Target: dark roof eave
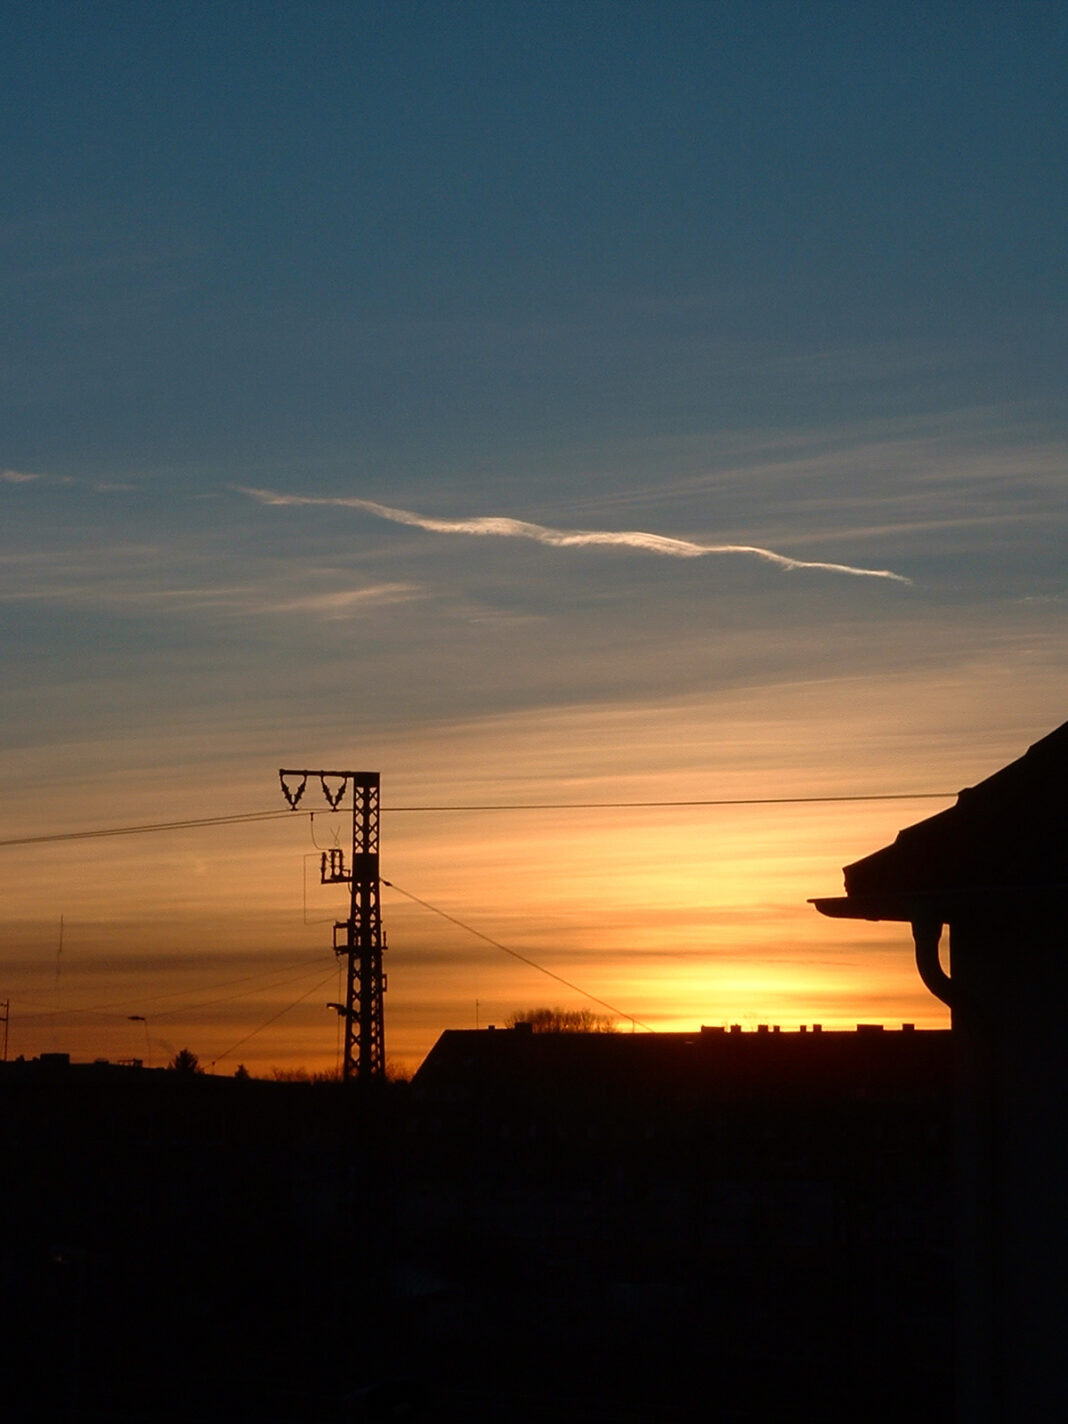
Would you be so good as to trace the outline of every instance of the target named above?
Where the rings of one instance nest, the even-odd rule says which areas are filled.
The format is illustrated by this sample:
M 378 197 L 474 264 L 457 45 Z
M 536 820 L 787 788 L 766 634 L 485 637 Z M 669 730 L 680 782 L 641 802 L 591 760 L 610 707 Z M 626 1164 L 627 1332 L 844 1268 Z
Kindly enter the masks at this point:
M 810 899 L 810 903 L 822 914 L 830 918 L 914 923 L 922 921 L 948 923 L 961 913 L 995 904 L 1007 908 L 1047 911 L 1056 909 L 1063 914 L 1068 908 L 1068 883 L 1006 886 L 988 888 L 962 888 L 933 891 L 890 892 Z
M 877 921 L 894 921 L 911 922 L 921 917 L 928 918 L 934 910 L 934 896 L 894 895 L 866 895 L 826 898 L 816 898 L 809 901 L 821 914 L 832 918 Z

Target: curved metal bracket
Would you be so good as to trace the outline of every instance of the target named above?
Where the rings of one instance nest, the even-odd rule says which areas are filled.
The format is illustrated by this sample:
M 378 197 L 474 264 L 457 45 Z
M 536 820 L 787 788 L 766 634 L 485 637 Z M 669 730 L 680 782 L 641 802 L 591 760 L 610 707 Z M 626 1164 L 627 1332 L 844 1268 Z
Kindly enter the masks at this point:
M 328 780 L 329 773 L 320 773 L 320 783 L 325 797 L 332 810 L 337 810 L 344 795 L 347 787 L 348 778 L 344 776 L 337 777 L 337 786 L 332 787 Z
M 952 1008 L 953 1004 L 952 981 L 942 968 L 939 956 L 939 947 L 943 926 L 941 921 L 912 921 L 912 932 L 914 938 L 917 970 L 924 985 L 940 1001 Z
M 282 791 L 291 809 L 295 810 L 304 792 L 307 782 L 307 774 L 288 772 L 280 769 L 279 774 Z M 291 790 L 287 780 L 287 776 L 294 777 L 300 775 L 300 780 L 296 785 L 295 790 Z

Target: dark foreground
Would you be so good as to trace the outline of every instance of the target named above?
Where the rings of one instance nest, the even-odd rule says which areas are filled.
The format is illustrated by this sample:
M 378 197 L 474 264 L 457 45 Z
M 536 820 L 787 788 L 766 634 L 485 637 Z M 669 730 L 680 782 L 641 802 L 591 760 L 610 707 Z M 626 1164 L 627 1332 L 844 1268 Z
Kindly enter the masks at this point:
M 15 1421 L 322 1421 L 634 1421 L 886 1419 L 951 1412 L 947 1034 L 758 1037 L 644 1038 L 446 1034 L 414 1083 L 365 1092 L 333 1086 L 240 1081 L 107 1066 L 0 1065 L 3 1247 L 0 1256 L 5 1414 Z

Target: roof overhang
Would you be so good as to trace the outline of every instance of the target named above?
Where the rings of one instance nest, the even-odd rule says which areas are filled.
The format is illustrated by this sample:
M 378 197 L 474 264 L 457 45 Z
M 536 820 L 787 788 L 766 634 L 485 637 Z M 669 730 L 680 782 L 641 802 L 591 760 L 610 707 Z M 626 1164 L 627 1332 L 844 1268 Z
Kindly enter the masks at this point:
M 810 903 L 822 914 L 832 918 L 877 921 L 889 920 L 910 923 L 921 917 L 932 918 L 936 912 L 931 897 L 887 894 L 882 895 L 852 896 L 810 899 Z
M 814 898 L 809 901 L 820 913 L 830 918 L 911 923 L 951 923 L 962 916 L 997 913 L 1058 914 L 1068 919 L 1068 883 L 1007 886 L 988 888 L 961 888 L 931 891 L 869 893 L 826 898 Z

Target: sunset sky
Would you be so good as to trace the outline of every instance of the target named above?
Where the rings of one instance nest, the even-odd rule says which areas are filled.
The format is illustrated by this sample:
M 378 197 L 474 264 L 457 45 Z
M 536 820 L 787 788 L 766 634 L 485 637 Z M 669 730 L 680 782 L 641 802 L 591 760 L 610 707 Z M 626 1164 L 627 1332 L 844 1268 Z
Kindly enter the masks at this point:
M 0 41 L 0 221 L 3 360 L 0 387 L 0 781 L 0 1002 L 10 1002 L 9 1054 L 165 1060 L 185 1045 L 218 1070 L 335 1066 L 337 977 L 329 924 L 344 902 L 317 882 L 318 848 L 347 838 L 347 818 L 317 814 L 116 837 L 9 843 L 96 829 L 283 810 L 279 766 L 335 766 L 382 773 L 383 917 L 387 933 L 386 1058 L 412 1067 L 444 1028 L 484 1026 L 532 1004 L 596 1005 L 417 902 L 425 901 L 655 1030 L 724 1023 L 944 1025 L 943 1009 L 920 987 L 902 927 L 823 921 L 805 901 L 840 891 L 842 865 L 875 849 L 1068 718 L 1067 13 L 1062 5 L 761 3 L 215 3 L 9 6 Z M 728 806 L 611 804 L 921 795 L 946 798 Z

